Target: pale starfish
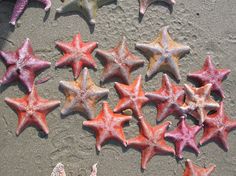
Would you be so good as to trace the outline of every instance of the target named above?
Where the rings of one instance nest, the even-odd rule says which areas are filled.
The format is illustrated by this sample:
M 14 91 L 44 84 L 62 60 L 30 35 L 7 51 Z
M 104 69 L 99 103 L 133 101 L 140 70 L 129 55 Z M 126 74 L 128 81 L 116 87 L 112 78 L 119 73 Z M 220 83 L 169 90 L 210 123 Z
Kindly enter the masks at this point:
M 19 17 L 23 12 L 29 2 L 29 0 L 17 0 L 15 5 L 14 8 L 13 12 L 11 17 L 10 24 L 15 25 L 17 20 Z M 47 11 L 50 9 L 51 5 L 51 0 L 36 0 L 38 1 L 44 4 L 45 4 L 46 8 L 45 6 L 44 10 Z
M 137 42 L 136 47 L 141 50 L 146 54 L 150 55 L 149 63 L 149 67 L 147 73 L 147 77 L 149 78 L 156 73 L 160 71 L 165 71 L 170 72 L 174 75 L 177 80 L 180 80 L 181 78 L 178 65 L 179 59 L 190 51 L 190 47 L 175 42 L 170 36 L 168 32 L 168 26 L 165 27 L 164 27 L 159 31 L 161 31 L 159 35 L 155 40 L 150 43 L 138 43 Z
M 57 11 L 59 13 L 76 12 L 81 13 L 88 19 L 90 24 L 93 25 L 96 23 L 95 19 L 96 17 L 97 9 L 103 6 L 104 5 L 116 2 L 118 0 L 71 0 L 67 2 L 65 2 L 65 3 L 62 7 L 58 8 Z
M 106 96 L 109 92 L 109 90 L 96 86 L 93 82 L 90 76 L 87 68 L 83 68 L 82 72 L 77 80 L 68 82 L 66 81 L 60 81 L 60 86 L 62 90 L 66 97 L 66 101 L 64 106 L 60 113 L 63 115 L 68 115 L 73 112 L 82 112 L 86 114 L 90 118 L 94 117 L 94 113 L 95 105 L 102 97 Z
M 173 5 L 177 2 L 174 0 L 139 0 L 140 4 L 140 14 L 142 14 L 143 15 L 146 11 L 147 9 L 152 3 L 157 2 L 164 2 L 170 5 Z

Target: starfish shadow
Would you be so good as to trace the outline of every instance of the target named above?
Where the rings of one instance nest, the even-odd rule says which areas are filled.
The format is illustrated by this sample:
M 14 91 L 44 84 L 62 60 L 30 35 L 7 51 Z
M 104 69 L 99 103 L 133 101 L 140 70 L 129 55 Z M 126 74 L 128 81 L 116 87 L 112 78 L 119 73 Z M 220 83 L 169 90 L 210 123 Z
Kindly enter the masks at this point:
M 199 143 L 199 147 L 202 147 L 208 145 L 208 144 L 213 142 L 220 148 L 225 152 L 229 151 L 222 145 L 222 143 L 215 139 L 212 139 L 208 141 L 201 145 Z
M 165 2 L 157 1 L 158 2 L 153 2 L 153 5 L 162 6 L 166 7 L 169 11 L 171 15 L 173 12 L 173 5 L 169 5 L 169 4 Z M 138 17 L 139 23 L 141 23 L 145 14 L 146 13 L 143 14 L 139 12 L 139 19 Z
M 84 18 L 84 20 L 87 24 L 89 28 L 91 35 L 94 31 L 95 27 L 95 25 L 90 24 L 88 20 L 82 13 L 78 12 L 65 12 L 67 13 L 63 13 L 59 14 L 61 13 L 56 13 L 54 19 L 55 20 L 56 20 L 60 17 L 63 16 L 64 17 L 74 15 L 79 15 L 83 20 Z
M 41 3 L 36 1 L 32 2 L 34 3 L 30 2 L 29 5 L 26 7 L 30 8 L 34 7 L 32 8 L 38 8 L 42 9 L 46 6 Z M 43 22 L 45 22 L 47 20 L 50 14 L 50 10 L 52 9 L 49 9 L 49 10 L 45 12 L 45 17 L 44 15 Z M 23 15 L 23 14 L 24 13 L 20 14 Z M 18 20 L 20 18 L 19 16 Z

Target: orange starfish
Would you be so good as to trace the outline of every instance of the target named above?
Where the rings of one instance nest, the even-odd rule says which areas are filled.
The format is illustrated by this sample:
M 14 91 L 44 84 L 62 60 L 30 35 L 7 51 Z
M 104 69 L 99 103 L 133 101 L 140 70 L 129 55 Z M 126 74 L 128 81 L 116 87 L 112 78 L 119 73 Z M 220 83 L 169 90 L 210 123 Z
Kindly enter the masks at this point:
M 78 34 L 74 36 L 73 41 L 68 43 L 62 42 L 56 42 L 56 44 L 64 53 L 64 55 L 57 61 L 55 65 L 56 67 L 71 66 L 73 71 L 74 77 L 77 79 L 81 71 L 84 66 L 89 67 L 96 68 L 96 64 L 91 54 L 98 44 L 97 42 L 88 42 L 84 43 L 81 38 L 81 36 L 78 32 Z
M 5 102 L 18 114 L 18 127 L 17 125 L 16 135 L 18 135 L 28 126 L 32 125 L 44 131 L 45 134 L 48 134 L 49 132 L 48 126 L 46 120 L 46 115 L 60 104 L 60 101 L 50 101 L 46 99 L 41 98 L 38 94 L 36 89 L 33 85 L 32 91 L 22 98 L 10 99 L 12 98 L 5 98 Z
M 148 100 L 147 96 L 146 98 L 142 89 L 141 82 L 141 80 L 142 78 L 140 74 L 131 85 L 127 85 L 118 83 L 115 83 L 115 87 L 119 94 L 121 98 L 117 105 L 114 109 L 114 112 L 119 112 L 127 109 L 131 109 L 133 111 L 134 115 L 138 116 L 138 117 L 142 115 L 141 108 Z
M 170 153 L 175 154 L 175 150 L 171 147 L 166 144 L 164 137 L 167 129 L 171 122 L 167 121 L 159 125 L 157 125 L 153 127 L 143 118 L 145 117 L 140 117 L 139 125 L 140 127 L 140 133 L 137 137 L 127 140 L 127 145 L 136 148 L 140 149 L 142 151 L 142 155 L 141 164 L 142 169 L 146 169 L 146 166 L 148 162 L 154 155 L 161 154 L 168 154 Z
M 96 147 L 99 152 L 101 150 L 101 146 L 107 141 L 111 139 L 115 139 L 121 142 L 126 146 L 125 137 L 122 127 L 124 123 L 129 121 L 133 117 L 129 116 L 118 114 L 113 113 L 113 112 L 110 108 L 107 102 L 103 102 L 103 107 L 98 116 L 95 118 L 88 121 L 84 121 L 83 124 L 85 126 L 93 129 L 96 133 Z
M 185 166 L 186 164 L 186 168 L 184 172 L 183 176 L 210 176 L 213 171 L 215 170 L 216 166 L 212 164 L 212 165 L 207 168 L 202 168 L 198 166 L 193 164 L 191 160 L 187 159 Z

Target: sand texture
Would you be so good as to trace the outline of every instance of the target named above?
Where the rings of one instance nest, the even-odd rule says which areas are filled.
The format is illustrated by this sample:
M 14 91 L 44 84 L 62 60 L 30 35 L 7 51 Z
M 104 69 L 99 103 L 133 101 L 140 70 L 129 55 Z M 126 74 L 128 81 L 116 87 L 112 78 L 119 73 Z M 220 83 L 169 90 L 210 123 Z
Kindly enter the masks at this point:
M 133 80 L 141 73 L 144 78 L 147 68 L 148 60 L 135 49 L 135 42 L 151 41 L 157 34 L 160 28 L 166 25 L 170 25 L 170 33 L 173 38 L 180 43 L 191 46 L 191 53 L 179 61 L 182 79 L 180 85 L 187 83 L 186 74 L 201 68 L 207 54 L 212 54 L 215 66 L 222 68 L 228 68 L 232 71 L 227 80 L 223 82 L 225 93 L 225 110 L 231 117 L 236 119 L 236 21 L 236 0 L 223 1 L 217 0 L 178 0 L 171 14 L 169 9 L 161 4 L 152 4 L 140 23 L 138 14 L 139 6 L 138 0 L 118 0 L 117 5 L 112 4 L 98 9 L 95 29 L 89 28 L 85 20 L 75 13 L 68 14 L 55 19 L 55 11 L 61 4 L 60 0 L 53 0 L 50 13 L 44 14 L 43 7 L 40 3 L 32 1 L 18 22 L 20 26 L 14 29 L 7 24 L 15 3 L 9 1 L 0 1 L 0 50 L 14 50 L 21 45 L 25 38 L 30 37 L 35 53 L 43 59 L 52 62 L 52 67 L 38 75 L 37 80 L 49 76 L 53 77 L 48 82 L 37 86 L 40 96 L 51 99 L 61 100 L 62 105 L 47 116 L 50 133 L 46 139 L 33 127 L 28 128 L 17 138 L 15 134 L 17 123 L 17 115 L 4 102 L 5 97 L 20 97 L 24 95 L 25 88 L 16 82 L 0 89 L 0 176 L 49 176 L 57 162 L 63 162 L 68 176 L 88 176 L 91 172 L 91 166 L 98 161 L 98 176 L 181 176 L 184 169 L 184 161 L 188 158 L 192 160 L 197 164 L 202 166 L 214 163 L 218 167 L 212 176 L 234 176 L 236 172 L 236 131 L 231 132 L 228 138 L 230 149 L 227 153 L 214 143 L 210 143 L 200 148 L 201 154 L 197 157 L 190 151 L 184 151 L 184 160 L 177 162 L 175 158 L 170 156 L 155 156 L 148 164 L 147 170 L 142 172 L 140 168 L 141 153 L 135 150 L 123 148 L 119 143 L 111 142 L 105 145 L 100 153 L 96 153 L 94 136 L 92 131 L 82 128 L 82 122 L 86 119 L 78 113 L 61 119 L 60 110 L 64 102 L 64 96 L 58 89 L 59 80 L 72 80 L 73 76 L 70 68 L 55 70 L 54 65 L 61 54 L 55 47 L 55 40 L 70 41 L 75 33 L 80 32 L 84 40 L 97 41 L 100 49 L 108 49 L 114 46 L 121 40 L 124 34 L 127 38 L 130 50 L 145 61 L 145 65 L 132 73 L 131 79 Z M 162 73 L 158 73 L 150 80 L 143 83 L 144 91 L 152 91 L 160 87 Z M 101 86 L 111 90 L 107 100 L 111 107 L 115 107 L 118 97 L 113 85 L 114 81 Z M 123 128 L 128 139 L 138 134 L 137 120 L 133 118 L 129 124 Z M 152 103 L 143 107 L 143 111 L 150 124 L 155 124 L 156 111 Z M 98 85 L 103 68 L 102 64 L 95 58 L 98 65 L 97 71 L 89 69 L 92 78 Z M 0 61 L 0 75 L 4 75 L 5 69 L 4 64 Z M 173 123 L 171 130 L 178 122 L 172 117 L 168 117 Z M 101 108 L 101 101 L 97 106 L 96 115 Z M 202 137 L 200 132 L 197 138 Z

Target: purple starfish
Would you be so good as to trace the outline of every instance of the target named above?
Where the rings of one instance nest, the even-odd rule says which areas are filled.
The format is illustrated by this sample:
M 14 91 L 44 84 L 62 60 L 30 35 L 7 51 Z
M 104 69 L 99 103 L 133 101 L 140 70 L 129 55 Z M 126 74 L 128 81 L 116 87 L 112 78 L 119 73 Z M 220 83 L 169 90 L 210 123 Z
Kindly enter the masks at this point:
M 29 2 L 29 0 L 17 0 L 15 5 L 14 8 L 13 12 L 11 17 L 10 24 L 15 25 L 17 20 L 19 17 L 23 12 Z M 44 8 L 46 12 L 47 11 L 50 9 L 51 5 L 51 0 L 36 0 L 38 1 L 44 4 L 45 4 L 46 7 Z

